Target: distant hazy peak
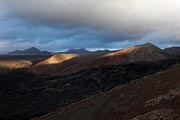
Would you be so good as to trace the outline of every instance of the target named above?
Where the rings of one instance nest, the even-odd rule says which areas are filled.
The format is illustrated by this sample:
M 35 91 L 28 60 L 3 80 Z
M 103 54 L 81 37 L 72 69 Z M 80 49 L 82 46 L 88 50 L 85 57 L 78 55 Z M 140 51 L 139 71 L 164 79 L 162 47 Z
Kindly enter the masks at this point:
M 91 51 L 89 51 L 84 48 L 78 48 L 74 49 L 71 49 L 66 52 L 67 53 L 75 53 L 80 54 L 89 53 Z
M 41 51 L 35 47 L 30 47 L 32 48 L 29 48 L 23 51 Z
M 50 52 L 44 51 L 42 51 L 40 50 L 35 47 L 31 47 L 31 48 L 26 49 L 22 51 L 23 50 L 16 50 L 7 54 L 11 55 L 50 55 Z
M 146 43 L 141 45 L 136 45 L 135 48 L 137 46 L 144 47 L 153 48 L 151 47 L 155 48 L 153 47 L 160 48 L 155 45 L 151 43 Z

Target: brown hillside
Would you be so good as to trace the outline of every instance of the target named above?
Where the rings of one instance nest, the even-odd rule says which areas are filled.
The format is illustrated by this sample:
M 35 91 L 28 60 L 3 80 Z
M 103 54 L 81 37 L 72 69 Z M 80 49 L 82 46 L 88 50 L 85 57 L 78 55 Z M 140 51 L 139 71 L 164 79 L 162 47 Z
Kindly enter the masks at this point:
M 170 59 L 171 57 L 162 50 L 156 46 L 150 43 L 147 43 L 143 45 L 139 45 L 135 46 L 119 51 L 105 55 L 104 57 L 113 57 L 122 56 L 122 55 L 126 56 L 129 62 L 133 62 L 146 61 L 152 61 L 164 59 Z
M 59 54 L 55 55 L 37 64 L 36 66 L 43 65 L 56 64 L 57 64 L 61 63 L 65 61 L 73 58 L 79 56 L 78 54 Z
M 23 68 L 30 67 L 32 64 L 32 62 L 27 60 L 1 60 L 0 63 L 0 69 L 3 68 L 12 69 Z
M 105 65 L 110 65 L 123 64 L 135 62 L 148 61 L 152 61 L 166 59 L 170 59 L 174 58 L 166 53 L 162 50 L 154 45 L 149 43 L 147 43 L 147 44 L 135 46 L 122 50 L 117 51 L 109 53 L 103 54 L 94 55 L 90 54 L 78 57 L 62 63 L 49 67 L 51 68 L 46 69 L 46 66 L 41 66 L 41 68 L 36 68 L 32 70 L 34 72 L 40 74 L 46 73 L 47 74 L 58 74 L 65 75 L 83 70 L 97 67 Z
M 98 57 L 89 61 L 82 63 L 75 64 L 73 67 L 68 67 L 65 69 L 60 71 L 59 73 L 62 74 L 67 74 L 77 72 L 81 70 L 87 69 L 95 67 L 97 67 L 105 65 L 110 65 L 123 64 L 136 62 L 147 61 L 153 61 L 166 59 L 170 59 L 175 58 L 171 56 L 164 52 L 159 48 L 149 43 L 147 43 L 147 44 L 135 46 L 122 50 L 114 52 L 109 53 Z
M 38 74 L 49 74 L 53 75 L 62 74 L 62 71 L 66 71 L 67 69 L 75 67 L 80 64 L 85 63 L 92 60 L 105 54 L 106 53 L 88 53 L 90 54 L 81 55 L 77 56 L 65 61 L 58 64 L 52 64 L 38 65 L 42 63 L 40 63 L 34 66 L 29 70 L 32 72 Z M 70 71 L 65 74 L 71 73 L 73 72 Z
M 38 118 L 34 118 L 33 120 L 131 120 L 179 120 L 180 114 L 180 75 L 179 73 L 180 69 L 180 65 L 176 65 L 163 72 L 158 73 L 154 75 L 145 77 L 143 79 L 139 79 L 125 85 L 119 86 L 115 88 L 108 92 L 98 94 L 98 95 L 91 97 L 75 103 L 65 108 L 58 110 L 57 111 Z

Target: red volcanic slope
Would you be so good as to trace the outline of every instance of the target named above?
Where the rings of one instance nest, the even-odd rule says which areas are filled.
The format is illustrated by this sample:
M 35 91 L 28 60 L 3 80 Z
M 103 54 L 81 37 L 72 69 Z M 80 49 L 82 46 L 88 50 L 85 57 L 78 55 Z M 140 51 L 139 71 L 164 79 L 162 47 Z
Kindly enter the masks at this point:
M 50 66 L 43 66 L 34 68 L 32 71 L 39 74 L 45 73 L 50 74 L 59 74 L 63 75 L 72 73 L 77 72 L 81 70 L 88 69 L 105 65 L 110 65 L 123 64 L 135 62 L 148 61 L 152 61 L 166 59 L 170 59 L 174 58 L 172 57 L 159 48 L 152 44 L 148 43 L 147 44 L 134 46 L 126 49 L 113 52 L 105 54 L 91 55 L 92 54 L 82 55 L 78 57 L 74 58 L 73 58 L 62 63 L 58 65 Z
M 159 48 L 153 45 L 154 44 L 147 43 L 147 44 L 135 46 L 122 50 L 114 52 L 109 53 L 98 57 L 86 62 L 80 63 L 78 63 L 72 66 L 72 67 L 70 66 L 65 69 L 59 72 L 62 74 L 67 74 L 79 71 L 85 69 L 87 69 L 101 66 L 106 65 L 112 65 L 123 64 L 135 62 L 148 61 L 153 61 L 167 59 L 171 59 L 175 58 L 169 55 Z
M 166 71 L 149 76 L 143 78 L 121 86 L 116 87 L 110 91 L 98 94 L 70 105 L 68 107 L 60 109 L 54 112 L 48 114 L 41 117 L 35 118 L 32 120 L 180 120 L 180 86 L 179 88 L 180 81 L 180 75 L 179 73 L 180 69 L 180 65 L 176 65 L 166 70 Z
M 49 74 L 54 75 L 61 74 L 62 71 L 68 69 L 72 67 L 76 67 L 79 64 L 85 63 L 99 57 L 100 56 L 106 54 L 104 53 L 88 53 L 90 54 L 86 54 L 80 55 L 76 57 L 74 57 L 68 60 L 66 60 L 58 64 L 48 64 L 46 63 L 48 62 L 44 62 L 47 64 L 41 64 L 43 62 L 41 62 L 38 64 L 30 68 L 30 71 L 34 73 L 41 74 Z M 68 74 L 70 71 L 67 73 Z

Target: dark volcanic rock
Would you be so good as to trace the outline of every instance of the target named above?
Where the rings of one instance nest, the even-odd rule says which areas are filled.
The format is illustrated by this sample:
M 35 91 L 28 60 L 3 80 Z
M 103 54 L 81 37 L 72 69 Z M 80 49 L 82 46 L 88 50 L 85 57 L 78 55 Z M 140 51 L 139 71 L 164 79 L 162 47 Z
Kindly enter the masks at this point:
M 18 120 L 27 119 L 47 113 L 60 107 L 63 107 L 74 102 L 92 95 L 96 94 L 100 92 L 109 90 L 115 86 L 120 84 L 124 84 L 130 81 L 138 78 L 142 78 L 144 76 L 150 75 L 165 69 L 173 64 L 180 63 L 180 60 L 163 60 L 165 61 L 147 62 L 135 63 L 123 65 L 106 66 L 98 67 L 100 68 L 91 69 L 83 71 L 66 76 L 55 76 L 51 77 L 47 76 L 37 76 L 31 73 L 26 72 L 26 70 L 17 70 L 9 72 L 5 74 L 1 74 L 0 77 L 0 120 L 7 119 L 13 120 L 16 119 Z
M 63 108 L 59 108 L 59 109 L 49 113 L 40 117 L 33 118 L 32 120 L 180 120 L 180 85 L 179 87 L 180 81 L 180 73 L 179 75 L 180 67 L 180 63 L 153 75 L 151 75 L 133 81 L 124 85 L 119 85 L 108 91 L 103 92 L 92 96 L 82 100 L 76 102 Z M 148 106 L 145 104 L 150 103 Z

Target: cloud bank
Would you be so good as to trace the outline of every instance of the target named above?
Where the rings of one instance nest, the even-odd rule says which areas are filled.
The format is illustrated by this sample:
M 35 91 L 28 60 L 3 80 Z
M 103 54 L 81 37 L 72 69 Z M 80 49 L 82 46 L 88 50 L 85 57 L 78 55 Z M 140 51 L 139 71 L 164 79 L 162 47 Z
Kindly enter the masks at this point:
M 92 31 L 86 34 L 78 32 L 77 36 L 81 36 L 85 41 L 86 37 L 84 36 L 88 36 L 87 39 L 92 37 L 92 41 L 89 40 L 88 42 L 108 43 L 117 42 L 122 44 L 133 42 L 137 42 L 141 41 L 146 42 L 152 42 L 164 44 L 177 43 L 179 44 L 180 40 L 180 0 L 1 0 L 0 3 L 8 8 L 10 14 L 32 23 L 35 24 L 39 24 L 52 27 L 55 29 L 72 29 L 86 28 L 87 30 L 91 29 Z M 75 37 L 71 39 L 76 40 Z M 96 38 L 91 36 L 97 36 Z M 53 35 L 48 36 L 52 37 Z M 58 38 L 59 36 L 55 37 Z

